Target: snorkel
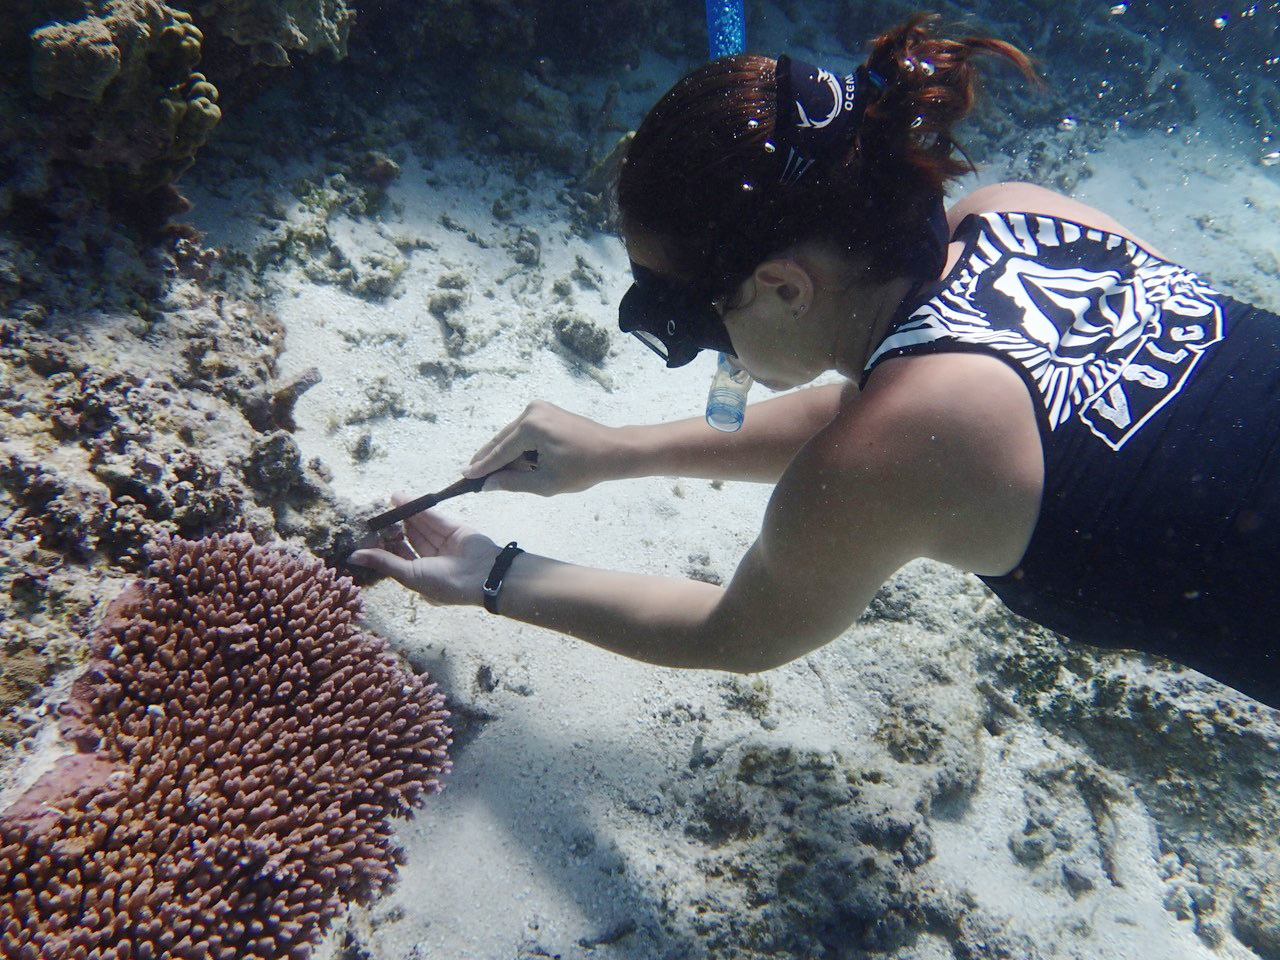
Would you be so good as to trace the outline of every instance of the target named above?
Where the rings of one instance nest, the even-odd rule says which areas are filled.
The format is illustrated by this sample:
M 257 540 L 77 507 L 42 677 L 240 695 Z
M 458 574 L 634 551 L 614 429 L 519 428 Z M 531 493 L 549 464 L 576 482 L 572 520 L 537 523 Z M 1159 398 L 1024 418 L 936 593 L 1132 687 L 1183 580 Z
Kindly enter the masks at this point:
M 715 429 L 725 432 L 734 432 L 741 428 L 745 418 L 746 396 L 753 382 L 750 375 L 735 364 L 732 358 L 720 351 L 717 358 L 717 367 L 708 395 L 705 415 L 707 423 Z M 706 0 L 706 14 L 710 60 L 743 52 L 745 48 L 745 18 L 743 0 Z
M 720 308 L 716 307 L 714 292 L 706 286 L 667 277 L 632 259 L 630 266 L 634 282 L 618 303 L 619 329 L 632 335 L 665 361 L 668 368 L 679 368 L 691 362 L 702 350 L 717 353 L 717 364 L 706 407 L 706 422 L 715 429 L 729 433 L 740 429 L 745 418 L 746 395 L 754 380 L 736 361 L 736 355 Z M 705 0 L 710 54 L 714 61 L 743 51 L 745 43 L 745 24 L 742 0 Z
M 745 23 L 743 0 L 706 0 L 706 13 L 710 59 L 714 60 L 745 51 Z

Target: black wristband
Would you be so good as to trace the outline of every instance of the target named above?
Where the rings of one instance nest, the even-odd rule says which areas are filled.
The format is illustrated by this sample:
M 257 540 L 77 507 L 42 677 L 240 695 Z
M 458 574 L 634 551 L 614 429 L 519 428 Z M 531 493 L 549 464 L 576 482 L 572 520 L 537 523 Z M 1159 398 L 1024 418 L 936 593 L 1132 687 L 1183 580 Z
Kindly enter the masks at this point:
M 482 588 L 483 592 L 483 604 L 486 610 L 497 615 L 497 601 L 499 593 L 503 584 L 503 580 L 515 556 L 525 551 L 517 547 L 516 541 L 512 541 L 507 544 L 498 555 Z

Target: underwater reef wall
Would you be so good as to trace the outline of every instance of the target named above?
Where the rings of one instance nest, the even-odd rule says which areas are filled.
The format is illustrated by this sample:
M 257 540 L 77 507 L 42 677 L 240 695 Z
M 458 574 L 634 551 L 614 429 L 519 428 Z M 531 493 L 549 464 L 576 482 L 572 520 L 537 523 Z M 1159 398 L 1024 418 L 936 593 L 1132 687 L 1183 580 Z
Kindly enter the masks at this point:
M 286 66 L 290 52 L 344 54 L 354 13 L 343 0 L 204 0 L 189 3 L 158 0 L 72 0 L 66 4 L 37 0 L 14 0 L 0 14 L 0 219 L 14 211 L 36 219 L 51 193 L 78 186 L 123 211 L 141 202 L 131 213 L 139 220 L 163 223 L 182 203 L 166 190 L 191 164 L 221 118 L 216 73 L 233 86 L 255 65 Z M 218 49 L 206 73 L 196 71 L 211 40 Z
M 182 204 L 165 190 L 192 164 L 222 116 L 219 87 L 242 98 L 272 84 L 269 68 L 289 67 L 292 53 L 344 59 L 358 10 L 344 0 L 171 0 L 15 0 L 0 11 L 0 216 L 16 212 L 35 219 L 51 193 L 76 183 L 126 211 L 131 200 L 146 199 L 134 216 L 161 223 Z M 547 92 L 531 84 L 524 71 L 577 59 L 589 46 L 625 49 L 631 57 L 670 31 L 661 28 L 668 5 L 650 0 L 627 0 L 570 12 L 561 0 L 522 4 L 501 0 L 439 0 L 424 4 L 363 4 L 361 62 L 384 75 L 420 69 L 422 62 L 473 58 L 465 82 L 482 114 L 535 112 L 526 130 L 563 120 L 545 103 Z M 692 15 L 677 19 L 686 33 L 698 20 Z
M 353 6 L 344 0 L 178 0 L 179 5 L 189 10 L 219 34 L 240 46 L 248 47 L 255 61 L 271 67 L 288 64 L 290 51 L 311 54 L 325 52 L 338 59 L 346 55 L 348 37 L 356 16 Z
M 696 63 L 705 49 L 699 6 L 667 0 L 629 0 L 584 6 L 557 0 L 437 0 L 418 4 L 348 0 L 68 0 L 14 0 L 0 17 L 0 218 L 14 210 L 31 220 L 57 191 L 77 182 L 152 224 L 164 222 L 182 203 L 168 188 L 189 168 L 224 114 L 283 83 L 293 63 L 306 67 L 306 77 L 292 78 L 297 96 L 321 101 L 359 73 L 394 91 L 409 76 L 438 83 L 445 109 L 507 151 L 528 152 L 565 173 L 585 174 L 603 132 L 612 132 L 619 77 L 600 83 L 601 99 L 589 107 L 574 101 L 583 77 L 635 65 L 644 51 Z M 1049 5 L 1003 0 L 977 9 L 950 1 L 927 5 L 951 24 L 1017 42 L 1034 54 L 1049 80 L 1048 93 L 1023 98 L 1015 127 L 1040 124 L 1050 129 L 1064 118 L 1171 131 L 1196 119 L 1198 81 L 1206 80 L 1265 136 L 1280 133 L 1280 88 L 1269 76 L 1277 27 L 1240 2 L 1187 13 L 1170 5 Z M 869 4 L 861 0 L 833 0 L 819 5 L 781 4 L 793 27 L 790 44 L 817 44 L 828 31 L 857 57 L 871 36 L 920 8 L 906 0 Z M 352 69 L 335 76 L 332 61 L 350 58 Z M 1043 174 L 1044 159 L 1027 172 Z
M 314 379 L 310 372 L 280 381 L 275 376 L 284 330 L 270 312 L 224 292 L 208 293 L 169 260 L 167 270 L 147 283 L 164 284 L 147 299 L 133 290 L 95 290 L 78 274 L 60 275 L 25 252 L 0 249 L 0 273 L 22 278 L 8 289 L 0 287 L 0 484 L 0 758 L 43 722 L 32 713 L 55 676 L 84 662 L 84 642 L 107 599 L 145 563 L 145 543 L 164 535 L 191 538 L 245 531 L 264 544 L 281 537 L 332 561 L 350 551 L 355 538 L 350 507 L 332 497 L 322 463 L 303 460 L 292 437 L 292 405 Z M 129 244 L 107 247 L 107 261 L 124 277 L 145 265 L 125 256 Z M 119 300 L 111 309 L 90 308 L 79 302 L 84 292 Z M 41 269 L 47 272 L 34 291 L 24 286 Z
M 63 732 L 80 750 L 63 758 L 0 816 L 0 953 L 15 960 L 43 957 L 305 959 L 345 901 L 370 902 L 393 881 L 400 854 L 388 818 L 407 815 L 422 797 L 439 790 L 450 736 L 442 698 L 426 678 L 404 671 L 382 642 L 357 630 L 360 600 L 356 587 L 316 560 L 256 545 L 245 534 L 194 541 L 172 539 L 152 545 L 147 579 L 131 585 L 112 603 L 92 642 L 92 661 L 61 709 Z

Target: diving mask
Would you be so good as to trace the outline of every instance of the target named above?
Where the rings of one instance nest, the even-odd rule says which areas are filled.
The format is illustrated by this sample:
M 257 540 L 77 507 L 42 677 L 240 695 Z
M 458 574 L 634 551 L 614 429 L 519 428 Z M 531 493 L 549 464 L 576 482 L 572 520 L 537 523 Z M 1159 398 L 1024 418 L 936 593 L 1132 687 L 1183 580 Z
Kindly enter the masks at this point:
M 713 350 L 736 357 L 726 327 L 709 294 L 695 287 L 682 285 L 632 261 L 631 266 L 634 282 L 619 304 L 619 326 L 622 331 L 630 333 L 663 358 L 669 368 L 680 367 L 690 362 L 700 350 Z

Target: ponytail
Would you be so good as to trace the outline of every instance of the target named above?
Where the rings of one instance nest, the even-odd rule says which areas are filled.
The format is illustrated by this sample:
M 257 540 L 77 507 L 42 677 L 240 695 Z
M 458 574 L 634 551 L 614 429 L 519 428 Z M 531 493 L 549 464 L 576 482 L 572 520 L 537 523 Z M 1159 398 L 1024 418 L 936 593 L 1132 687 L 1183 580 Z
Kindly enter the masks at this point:
M 1029 81 L 1039 81 L 1029 58 L 1010 43 L 980 36 L 954 40 L 934 36 L 930 28 L 940 18 L 936 15 L 921 13 L 871 41 L 868 67 L 888 79 L 882 96 L 869 106 L 848 161 L 862 160 L 861 166 L 868 173 L 881 166 L 900 170 L 905 166 L 918 173 L 920 182 L 941 193 L 947 182 L 976 169 L 952 138 L 952 128 L 970 112 L 978 96 L 979 76 L 975 57 L 980 54 L 995 55 L 1013 64 Z

